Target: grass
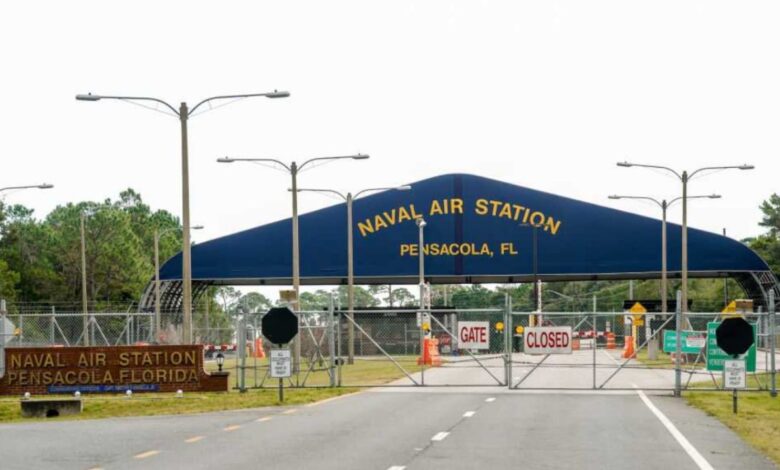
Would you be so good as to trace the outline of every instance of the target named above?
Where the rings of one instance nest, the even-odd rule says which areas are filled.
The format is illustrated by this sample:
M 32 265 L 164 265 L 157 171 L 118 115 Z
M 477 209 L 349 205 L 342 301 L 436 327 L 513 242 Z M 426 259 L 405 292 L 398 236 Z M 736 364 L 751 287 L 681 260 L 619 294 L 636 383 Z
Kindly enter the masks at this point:
M 384 356 L 380 357 L 357 357 L 352 365 L 343 365 L 341 369 L 341 385 L 346 386 L 367 386 L 384 384 L 405 377 L 404 373 L 392 362 Z M 302 367 L 298 382 L 307 386 L 327 386 L 331 383 L 327 369 L 329 363 L 325 361 L 321 364 L 315 360 L 314 368 L 306 377 L 310 365 L 307 361 Z M 267 372 L 268 359 L 247 358 L 245 374 L 247 387 L 261 384 Z M 398 356 L 393 358 L 410 374 L 420 371 L 420 366 L 416 365 L 417 356 Z M 239 371 L 237 364 L 237 359 L 225 359 L 223 370 L 230 371 L 230 388 L 237 387 Z M 263 386 L 272 387 L 276 385 L 277 379 L 267 378 Z M 210 361 L 205 367 L 207 371 L 217 371 L 217 365 Z M 295 375 L 291 382 L 296 383 Z
M 714 416 L 735 432 L 744 440 L 752 446 L 765 454 L 780 466 L 780 446 L 776 443 L 780 442 L 780 398 L 773 398 L 766 392 L 753 392 L 739 394 L 737 415 L 732 412 L 732 393 L 724 391 L 719 392 L 689 391 L 684 392 L 683 396 L 689 404 L 703 410 L 709 415 Z M 748 374 L 748 388 L 755 388 L 761 385 L 766 386 L 769 380 L 769 374 L 759 374 L 758 380 L 754 375 Z M 712 386 L 712 382 L 703 382 L 701 386 Z
M 44 418 L 36 419 L 22 418 L 18 397 L 0 399 L 0 423 L 75 419 L 76 420 L 119 417 L 187 414 L 284 405 L 300 405 L 358 391 L 357 387 L 349 385 L 380 385 L 405 376 L 391 361 L 383 358 L 357 358 L 354 365 L 342 365 L 342 387 L 329 388 L 329 376 L 326 370 L 321 370 L 319 364 L 306 380 L 306 385 L 320 388 L 289 388 L 289 382 L 285 382 L 284 403 L 278 401 L 277 388 L 257 389 L 250 388 L 255 384 L 255 372 L 259 384 L 266 372 L 268 359 L 247 359 L 246 384 L 250 389 L 244 394 L 234 389 L 237 383 L 236 359 L 227 359 L 223 367 L 230 372 L 229 385 L 230 391 L 223 393 L 185 393 L 181 399 L 170 393 L 136 393 L 130 399 L 123 395 L 82 394 L 84 408 L 82 414 L 56 418 Z M 419 371 L 420 367 L 416 365 L 416 357 L 406 356 L 395 359 L 410 373 Z M 217 365 L 212 361 L 205 365 L 207 371 L 217 371 Z M 279 382 L 274 379 L 268 379 L 264 386 L 273 387 Z M 307 364 L 300 377 L 301 382 L 308 368 Z M 322 367 L 328 367 L 326 361 Z
M 639 362 L 650 367 L 658 368 L 673 369 L 675 368 L 675 363 L 670 354 L 660 351 L 658 351 L 657 359 L 651 361 L 648 357 L 648 352 L 645 347 L 637 352 L 636 359 Z M 686 356 L 689 358 L 689 362 L 681 362 L 682 369 L 702 369 L 706 368 L 706 359 L 703 355 L 696 364 L 696 355 L 691 354 Z
M 186 393 L 181 399 L 169 393 L 154 394 L 138 393 L 129 398 L 122 395 L 82 395 L 84 409 L 81 414 L 57 418 L 30 419 L 21 417 L 19 398 L 0 398 L 0 423 L 19 421 L 44 421 L 70 419 L 78 420 L 117 417 L 186 414 L 285 405 L 297 405 L 309 403 L 356 391 L 356 388 L 319 388 L 317 389 L 286 389 L 284 395 L 284 403 L 279 403 L 277 390 L 252 390 L 242 394 L 235 391 L 224 393 Z

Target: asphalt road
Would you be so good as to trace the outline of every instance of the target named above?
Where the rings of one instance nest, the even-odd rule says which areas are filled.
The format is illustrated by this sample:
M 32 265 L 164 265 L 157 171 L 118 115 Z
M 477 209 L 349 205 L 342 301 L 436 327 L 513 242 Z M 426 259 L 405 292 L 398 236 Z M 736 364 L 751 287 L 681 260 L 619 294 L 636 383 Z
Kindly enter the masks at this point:
M 173 469 L 178 468 L 349 469 L 463 469 L 486 468 L 670 469 L 723 468 L 763 469 L 776 468 L 719 422 L 688 406 L 681 400 L 665 396 L 643 397 L 637 392 L 538 393 L 488 389 L 466 392 L 433 388 L 418 392 L 396 393 L 380 389 L 342 397 L 310 406 L 235 411 L 197 415 L 24 423 L 0 425 L 0 468 L 5 470 L 46 468 L 69 469 Z M 682 443 L 661 420 L 666 418 L 687 443 Z M 662 418 L 650 409 L 655 407 Z

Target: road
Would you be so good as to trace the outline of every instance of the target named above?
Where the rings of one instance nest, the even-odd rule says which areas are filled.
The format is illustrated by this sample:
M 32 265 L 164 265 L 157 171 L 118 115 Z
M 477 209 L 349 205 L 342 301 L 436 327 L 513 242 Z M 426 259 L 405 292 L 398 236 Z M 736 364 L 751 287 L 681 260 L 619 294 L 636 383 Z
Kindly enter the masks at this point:
M 724 468 L 767 469 L 775 467 L 717 421 L 688 406 L 682 400 L 667 396 L 645 396 L 640 392 L 533 392 L 481 387 L 475 390 L 433 388 L 399 393 L 383 388 L 341 397 L 309 406 L 271 408 L 196 415 L 24 423 L 0 425 L 0 469 L 164 469 L 187 468 L 339 469 L 462 469 L 485 468 L 671 469 Z M 667 419 L 675 432 L 661 421 Z

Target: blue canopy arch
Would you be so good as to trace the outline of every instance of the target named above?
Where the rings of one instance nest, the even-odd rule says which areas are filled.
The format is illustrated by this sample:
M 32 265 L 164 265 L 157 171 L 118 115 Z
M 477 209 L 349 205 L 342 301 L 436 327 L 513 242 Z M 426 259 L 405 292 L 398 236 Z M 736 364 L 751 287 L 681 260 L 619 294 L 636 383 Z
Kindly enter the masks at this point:
M 513 283 L 530 281 L 535 277 L 533 231 L 537 231 L 537 277 L 545 281 L 661 278 L 661 221 L 504 182 L 467 174 L 447 174 L 412 183 L 411 191 L 386 191 L 354 200 L 354 271 L 356 284 L 415 284 L 418 280 L 418 230 L 414 218 L 425 218 L 425 278 L 433 284 L 478 283 Z M 210 285 L 291 285 L 291 219 L 285 219 L 195 245 L 192 249 L 193 292 L 197 295 Z M 768 289 L 776 289 L 776 278 L 766 263 L 747 246 L 724 236 L 696 229 L 688 229 L 690 277 L 734 277 L 758 305 L 765 305 Z M 347 247 L 346 206 L 342 203 L 300 216 L 300 268 L 302 285 L 347 284 Z M 165 309 L 179 309 L 181 298 L 181 252 L 167 261 L 161 269 L 161 280 L 165 281 L 162 303 Z M 681 227 L 671 223 L 667 225 L 669 278 L 680 277 Z M 154 308 L 153 284 L 149 284 L 142 300 L 142 309 Z

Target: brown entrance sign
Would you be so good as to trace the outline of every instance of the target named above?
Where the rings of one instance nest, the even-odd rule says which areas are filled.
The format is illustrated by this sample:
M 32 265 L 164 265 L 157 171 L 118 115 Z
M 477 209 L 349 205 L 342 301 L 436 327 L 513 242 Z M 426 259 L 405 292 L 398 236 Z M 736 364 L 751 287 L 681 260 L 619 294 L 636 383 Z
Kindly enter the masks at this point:
M 202 391 L 228 391 L 228 372 L 207 374 L 203 369 L 203 356 L 202 345 L 150 346 L 41 348 L 7 348 L 5 360 L 6 370 L 0 381 L 0 395 L 18 395 L 28 392 L 33 394 L 87 392 L 123 392 L 127 390 L 149 392 Z

